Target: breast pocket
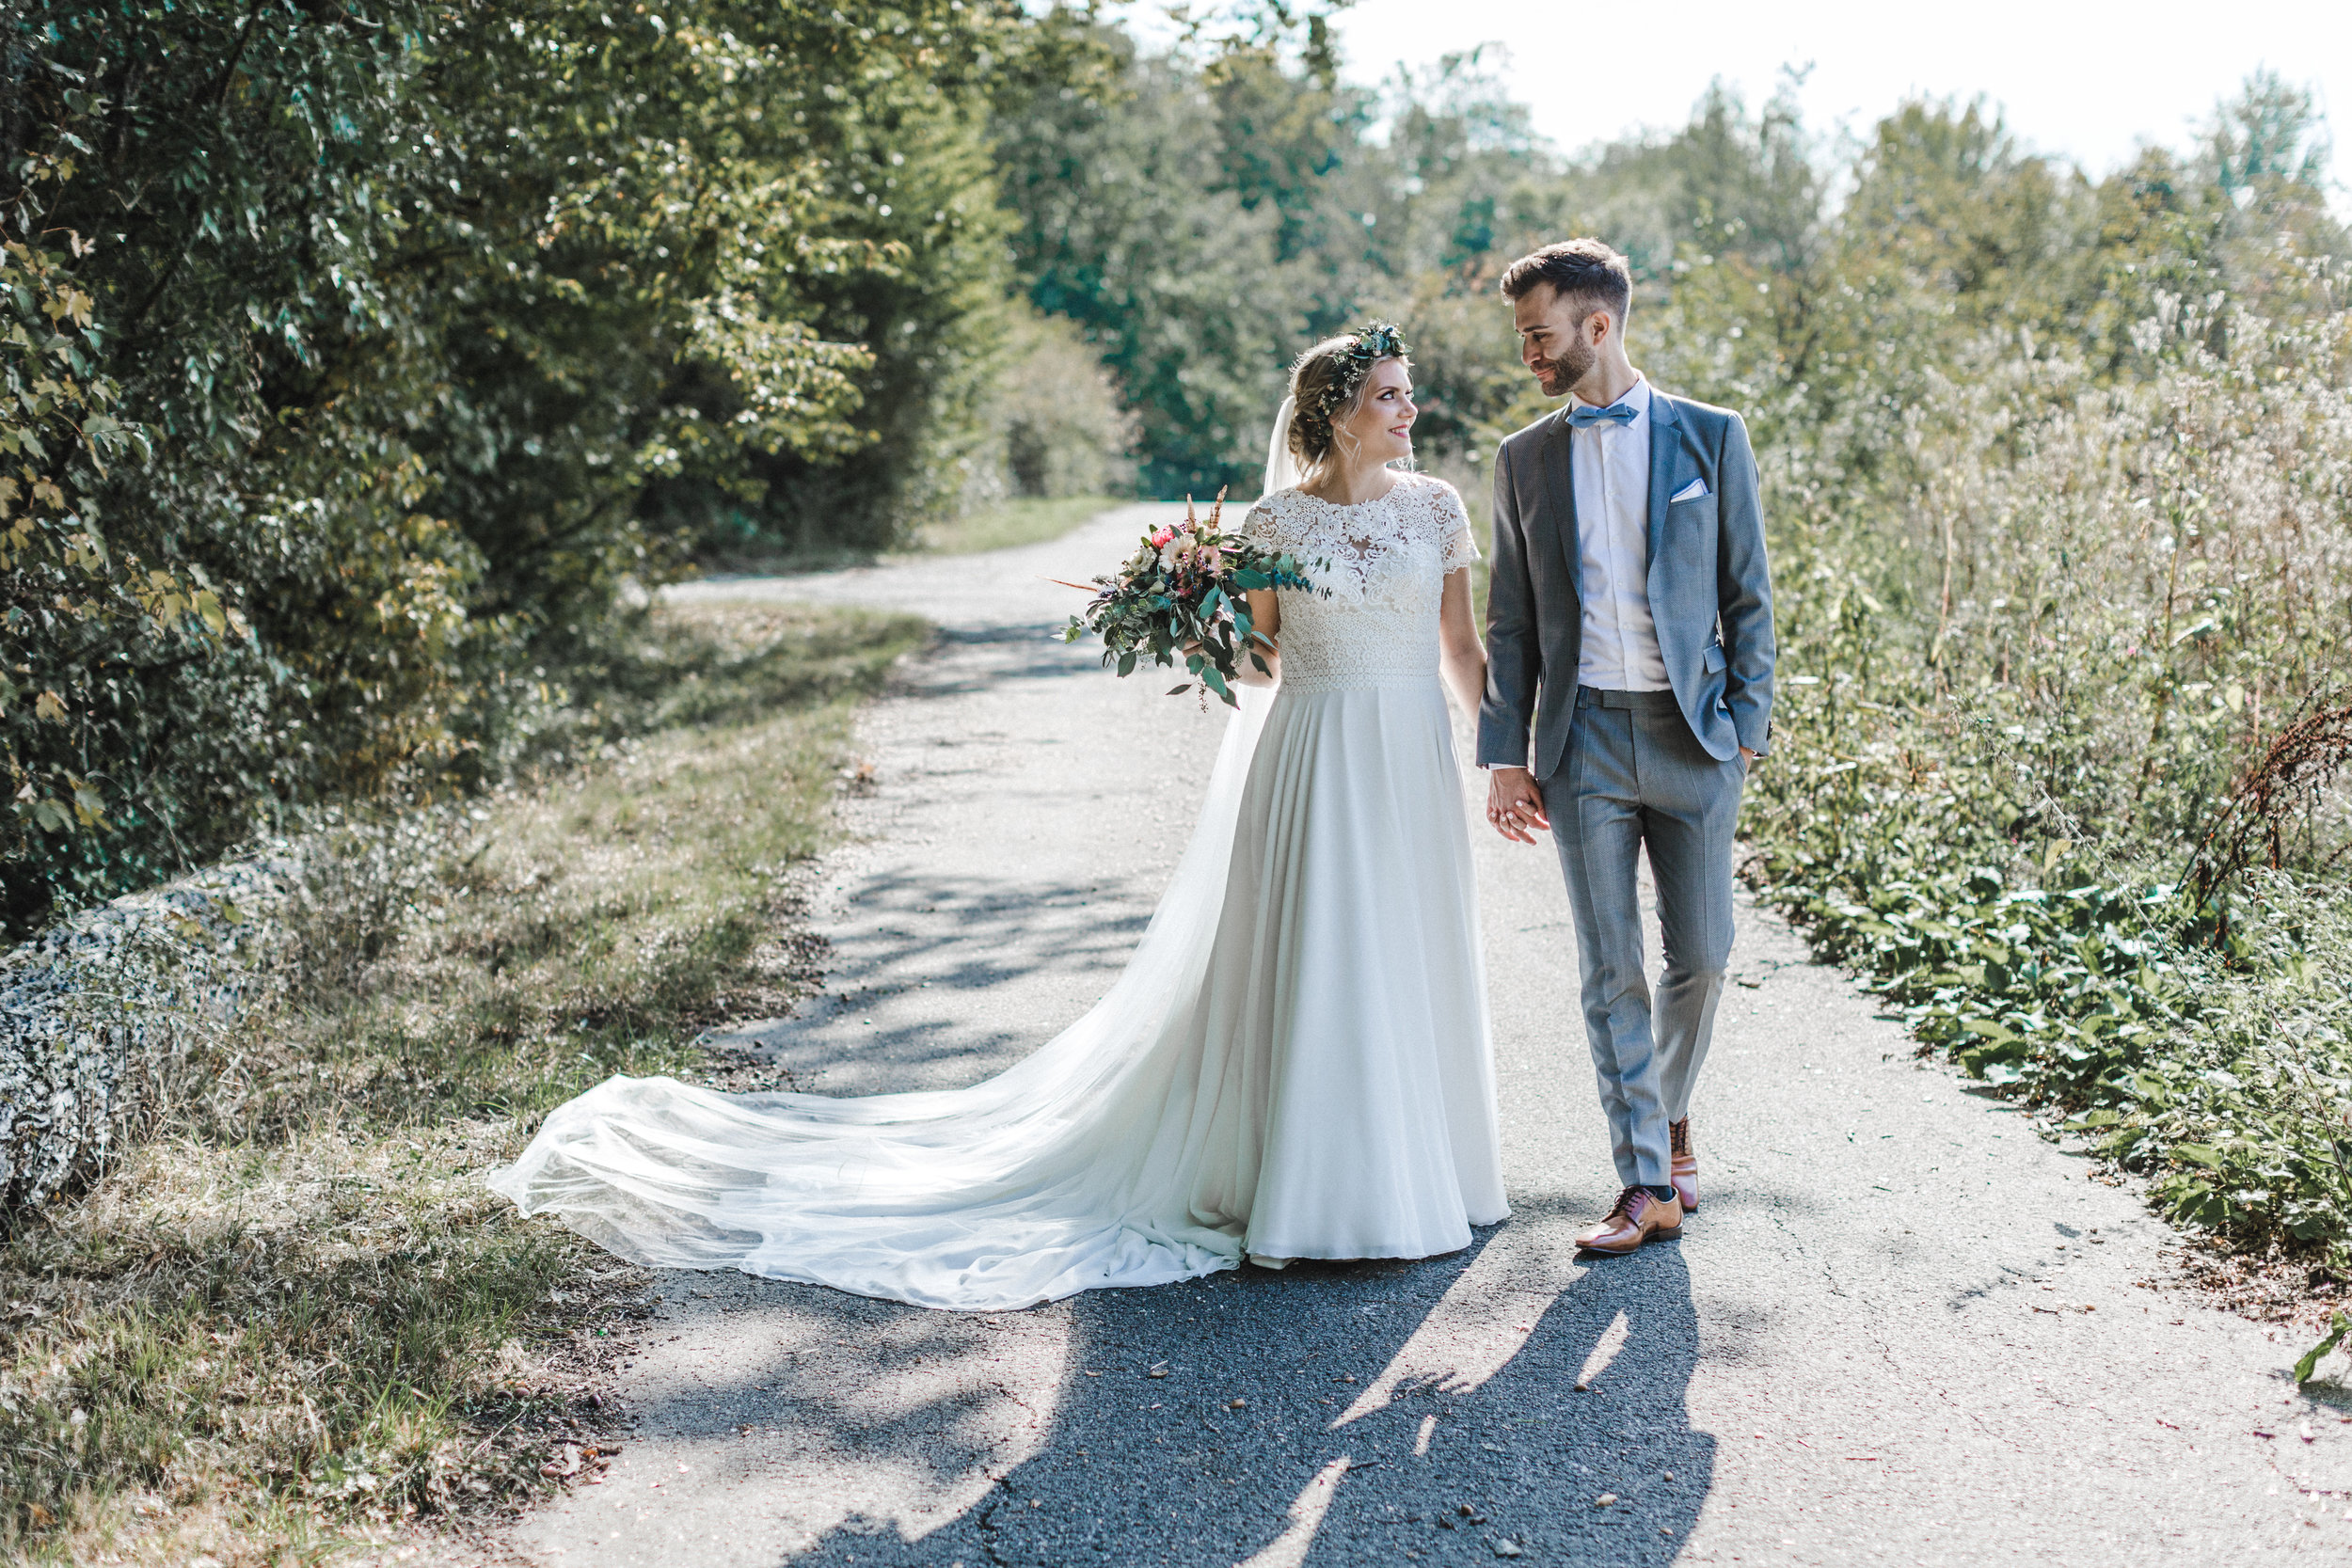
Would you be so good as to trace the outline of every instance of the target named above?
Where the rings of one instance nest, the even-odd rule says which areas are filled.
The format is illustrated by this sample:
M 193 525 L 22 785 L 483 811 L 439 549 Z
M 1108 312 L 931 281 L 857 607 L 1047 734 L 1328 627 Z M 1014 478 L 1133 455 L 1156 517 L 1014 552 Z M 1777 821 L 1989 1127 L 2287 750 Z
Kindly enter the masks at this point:
M 1661 545 L 1682 569 L 1701 580 L 1711 580 L 1718 531 L 1718 499 L 1712 492 L 1670 502 Z

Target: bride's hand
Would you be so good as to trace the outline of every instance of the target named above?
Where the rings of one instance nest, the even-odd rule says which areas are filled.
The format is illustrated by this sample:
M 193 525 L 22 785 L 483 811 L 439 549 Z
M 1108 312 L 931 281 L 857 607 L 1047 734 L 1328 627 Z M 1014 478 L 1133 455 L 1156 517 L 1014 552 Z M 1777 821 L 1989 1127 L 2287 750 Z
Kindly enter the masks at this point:
M 1534 844 L 1531 829 L 1549 830 L 1549 826 L 1539 789 L 1530 770 L 1517 767 L 1497 767 L 1489 770 L 1489 797 L 1486 815 L 1500 835 L 1518 843 Z

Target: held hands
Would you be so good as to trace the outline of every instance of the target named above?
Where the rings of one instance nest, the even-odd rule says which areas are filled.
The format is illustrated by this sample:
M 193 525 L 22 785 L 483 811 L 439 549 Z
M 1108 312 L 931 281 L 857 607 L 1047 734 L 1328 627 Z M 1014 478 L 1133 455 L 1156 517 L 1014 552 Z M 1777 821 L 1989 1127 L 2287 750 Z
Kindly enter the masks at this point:
M 1528 768 L 1514 767 L 1496 767 L 1489 770 L 1488 819 L 1502 836 L 1518 843 L 1534 844 L 1533 830 L 1549 830 L 1549 824 L 1536 783 Z
M 1528 769 L 1517 767 L 1496 767 L 1489 770 L 1488 819 L 1502 836 L 1518 843 L 1534 844 L 1533 830 L 1549 831 L 1549 825 L 1538 786 Z M 1744 768 L 1752 766 L 1758 753 L 1743 746 L 1739 751 Z

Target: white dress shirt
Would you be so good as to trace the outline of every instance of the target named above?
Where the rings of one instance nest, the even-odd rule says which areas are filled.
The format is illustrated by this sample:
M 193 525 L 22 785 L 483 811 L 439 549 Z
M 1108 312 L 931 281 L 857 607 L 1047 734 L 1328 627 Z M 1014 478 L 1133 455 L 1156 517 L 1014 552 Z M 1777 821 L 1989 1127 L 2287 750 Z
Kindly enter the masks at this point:
M 1630 422 L 1603 421 L 1582 430 L 1571 429 L 1573 487 L 1579 536 L 1581 639 L 1578 684 L 1606 690 L 1653 691 L 1669 689 L 1671 683 L 1658 642 L 1646 589 L 1646 536 L 1650 460 L 1652 390 L 1644 378 L 1617 400 L 1636 411 Z

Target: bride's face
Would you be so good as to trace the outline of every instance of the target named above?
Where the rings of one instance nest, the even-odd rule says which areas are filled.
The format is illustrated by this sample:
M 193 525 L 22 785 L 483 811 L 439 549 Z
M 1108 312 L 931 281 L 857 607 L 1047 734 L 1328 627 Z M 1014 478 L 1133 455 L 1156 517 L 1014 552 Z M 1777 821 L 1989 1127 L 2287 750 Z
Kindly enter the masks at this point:
M 1411 455 L 1410 429 L 1417 417 L 1408 370 L 1402 360 L 1388 357 L 1375 363 L 1368 373 L 1361 400 L 1352 413 L 1334 424 L 1340 451 L 1361 454 L 1362 461 L 1380 464 Z

